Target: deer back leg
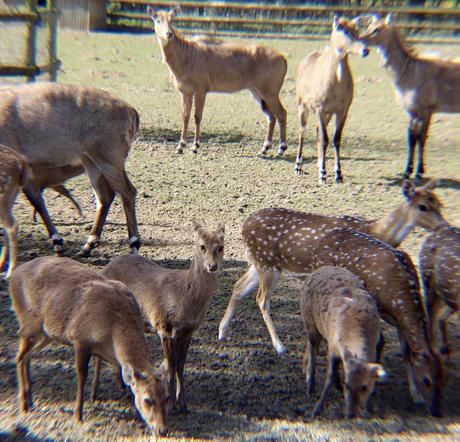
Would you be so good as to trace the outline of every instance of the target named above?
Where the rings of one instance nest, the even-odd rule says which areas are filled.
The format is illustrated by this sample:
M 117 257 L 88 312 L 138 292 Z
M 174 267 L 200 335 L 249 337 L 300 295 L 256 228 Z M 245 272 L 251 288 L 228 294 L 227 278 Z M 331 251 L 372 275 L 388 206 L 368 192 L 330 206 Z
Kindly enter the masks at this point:
M 318 163 L 319 183 L 323 185 L 326 181 L 326 152 L 329 141 L 327 132 L 327 128 L 330 118 L 331 117 L 319 112 L 317 118 L 318 119 L 317 126 L 317 145 Z
M 200 146 L 200 130 L 205 101 L 206 96 L 206 92 L 200 92 L 202 91 L 194 93 L 195 111 L 194 117 L 195 121 L 195 133 L 194 146 L 191 153 L 197 153 Z
M 278 94 L 273 94 L 262 91 L 259 92 L 269 111 L 275 116 L 278 121 L 280 132 L 280 142 L 278 152 L 279 155 L 282 155 L 287 149 L 286 135 L 286 131 L 287 113 L 280 100 Z
M 254 99 L 257 101 L 261 108 L 262 112 L 266 115 L 268 121 L 268 125 L 267 134 L 263 146 L 260 151 L 260 155 L 265 155 L 272 146 L 273 135 L 276 122 L 276 118 L 274 114 L 270 110 L 260 94 L 256 89 L 249 89 Z
M 421 120 L 420 124 L 421 126 L 419 131 L 418 144 L 418 160 L 415 179 L 420 182 L 425 171 L 424 162 L 424 149 L 426 142 L 429 128 L 431 120 L 431 114 L 425 118 Z
M 189 123 L 193 101 L 193 93 L 187 93 L 181 92 L 181 99 L 182 121 L 181 138 L 175 151 L 180 154 L 183 153 L 183 149 L 187 146 L 187 135 Z
M 309 111 L 303 104 L 299 104 L 299 123 L 300 121 L 299 136 L 298 151 L 296 161 L 295 168 L 295 172 L 298 176 L 301 174 L 303 159 L 303 150 L 304 140 L 306 129 Z
M 338 362 L 338 358 L 332 354 L 328 353 L 328 365 L 325 382 L 319 400 L 315 406 L 312 415 L 314 417 L 318 416 L 322 410 L 325 400 L 330 389 L 334 381 L 335 375 L 337 368 Z
M 419 134 L 419 126 L 417 117 L 415 115 L 411 115 L 410 118 L 408 130 L 408 156 L 405 173 L 404 174 L 404 178 L 410 178 L 413 171 L 414 153 L 415 147 Z
M 229 325 L 236 311 L 237 305 L 241 299 L 247 295 L 257 287 L 259 283 L 259 275 L 254 265 L 251 265 L 242 277 L 234 284 L 232 295 L 224 315 L 219 326 L 219 340 L 225 340 L 228 330 Z
M 187 408 L 185 399 L 184 384 L 184 369 L 188 350 L 192 337 L 191 335 L 186 335 L 177 340 L 176 344 L 177 358 L 177 375 L 176 379 L 177 389 L 176 388 L 177 401 L 180 411 L 184 411 L 188 409 Z

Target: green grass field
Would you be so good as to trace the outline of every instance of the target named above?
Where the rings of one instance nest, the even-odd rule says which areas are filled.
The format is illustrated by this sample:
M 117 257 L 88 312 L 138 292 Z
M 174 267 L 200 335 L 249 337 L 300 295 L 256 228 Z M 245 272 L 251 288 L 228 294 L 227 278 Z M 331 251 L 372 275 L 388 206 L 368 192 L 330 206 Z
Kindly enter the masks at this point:
M 394 88 L 375 51 L 367 59 L 351 59 L 355 82 L 355 95 L 343 136 L 342 185 L 333 184 L 333 149 L 329 149 L 327 185 L 318 186 L 313 117 L 304 154 L 304 174 L 298 177 L 294 173 L 298 125 L 295 98 L 295 71 L 301 59 L 311 51 L 323 47 L 324 42 L 279 41 L 261 40 L 263 44 L 276 47 L 287 57 L 289 68 L 281 98 L 288 111 L 288 150 L 282 158 L 275 156 L 276 149 L 264 158 L 256 155 L 265 140 L 266 120 L 249 93 L 208 95 L 202 125 L 202 148 L 198 155 L 175 153 L 181 122 L 178 92 L 174 91 L 154 37 L 116 34 L 60 32 L 59 56 L 63 63 L 59 82 L 93 85 L 109 91 L 137 107 L 141 117 L 140 137 L 133 147 L 127 163 L 128 172 L 138 191 L 137 206 L 139 225 L 144 245 L 140 252 L 171 267 L 187 267 L 192 251 L 192 218 L 214 225 L 223 220 L 226 225 L 226 263 L 218 290 L 210 306 L 206 321 L 192 342 L 185 371 L 189 414 L 170 416 L 171 437 L 186 440 L 194 439 L 355 441 L 376 440 L 460 440 L 460 400 L 459 352 L 454 353 L 444 393 L 444 419 L 434 419 L 412 403 L 394 329 L 384 324 L 387 345 L 382 363 L 390 374 L 388 381 L 379 387 L 372 418 L 351 420 L 344 419 L 342 393 L 332 391 L 321 419 L 309 419 L 314 402 L 308 399 L 301 366 L 304 338 L 298 303 L 299 279 L 284 274 L 272 299 L 272 317 L 288 353 L 284 358 L 276 355 L 253 295 L 242 302 L 226 343 L 217 342 L 217 329 L 231 293 L 232 285 L 245 269 L 245 257 L 240 236 L 240 222 L 262 207 L 278 206 L 328 214 L 353 214 L 377 219 L 402 201 L 400 186 L 406 159 L 406 116 L 394 98 Z M 18 416 L 16 405 L 15 353 L 17 348 L 17 324 L 10 306 L 6 284 L 0 282 L 0 440 L 69 440 L 73 441 L 150 440 L 150 434 L 136 417 L 132 402 L 116 386 L 113 369 L 103 371 L 100 399 L 95 403 L 85 402 L 85 424 L 77 425 L 72 418 L 76 390 L 72 350 L 54 345 L 38 353 L 32 360 L 35 410 L 27 416 Z M 459 189 L 460 115 L 435 115 L 426 150 L 427 177 L 445 179 L 437 193 L 444 203 L 444 214 L 449 223 L 460 225 Z M 80 218 L 66 200 L 47 190 L 48 209 L 65 239 L 67 255 L 73 257 L 84 243 L 91 226 L 95 208 L 93 194 L 85 176 L 67 183 L 83 206 L 85 218 Z M 109 216 L 100 247 L 85 262 L 99 270 L 114 256 L 128 252 L 126 228 L 120 202 L 116 200 Z M 42 224 L 32 222 L 30 205 L 20 196 L 14 209 L 20 226 L 20 261 L 52 253 Z M 417 229 L 401 245 L 415 260 L 427 232 Z M 452 56 L 460 54 L 460 46 L 427 46 L 420 49 Z M 317 381 L 320 386 L 325 374 L 324 350 L 318 361 Z M 453 345 L 460 348 L 458 325 L 453 323 L 450 332 Z M 156 337 L 149 338 L 157 361 L 161 362 L 160 344 Z

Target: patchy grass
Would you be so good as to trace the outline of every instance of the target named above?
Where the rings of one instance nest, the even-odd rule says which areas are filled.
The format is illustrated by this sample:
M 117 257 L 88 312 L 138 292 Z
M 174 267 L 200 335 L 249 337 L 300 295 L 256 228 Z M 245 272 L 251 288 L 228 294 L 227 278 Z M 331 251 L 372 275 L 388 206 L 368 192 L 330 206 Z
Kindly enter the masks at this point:
M 186 385 L 190 413 L 170 417 L 172 436 L 181 439 L 298 440 L 455 440 L 460 438 L 459 413 L 460 378 L 454 367 L 460 364 L 458 353 L 454 355 L 445 391 L 445 418 L 435 420 L 411 403 L 406 377 L 393 328 L 383 325 L 388 344 L 382 362 L 391 375 L 387 383 L 378 389 L 373 418 L 350 420 L 342 418 L 343 400 L 339 392 L 333 390 L 322 417 L 313 421 L 308 417 L 314 403 L 307 398 L 301 362 L 304 341 L 297 296 L 300 280 L 284 274 L 273 297 L 272 314 L 279 333 L 289 352 L 284 358 L 275 355 L 259 310 L 251 296 L 242 301 L 226 343 L 217 342 L 217 329 L 234 283 L 246 266 L 238 227 L 247 216 L 265 206 L 282 206 L 313 212 L 355 214 L 372 218 L 380 216 L 401 202 L 400 179 L 406 160 L 406 117 L 395 101 L 393 87 L 374 52 L 366 59 L 351 59 L 355 80 L 355 95 L 343 139 L 343 185 L 332 184 L 333 157 L 328 157 L 328 185 L 318 186 L 312 117 L 305 155 L 304 174 L 296 178 L 294 170 L 298 124 L 295 100 L 295 70 L 302 57 L 324 43 L 262 40 L 264 44 L 276 47 L 288 57 L 289 69 L 281 98 L 288 110 L 288 131 L 289 149 L 282 159 L 273 152 L 265 158 L 255 156 L 264 141 L 266 120 L 248 93 L 208 96 L 202 125 L 203 145 L 199 155 L 175 155 L 180 129 L 179 97 L 170 84 L 168 71 L 152 36 L 69 33 L 60 33 L 59 51 L 63 66 L 60 82 L 95 85 L 122 97 L 140 110 L 141 134 L 132 150 L 126 167 L 138 190 L 137 211 L 144 244 L 142 253 L 171 267 L 183 267 L 189 264 L 192 241 L 191 218 L 203 219 L 211 224 L 226 222 L 226 264 L 218 290 L 209 309 L 206 322 L 193 340 L 186 368 Z M 17 324 L 3 283 L 0 298 L 0 440 L 147 440 L 151 437 L 136 416 L 132 402 L 116 387 L 112 370 L 104 369 L 99 402 L 85 404 L 85 424 L 75 425 L 72 415 L 76 390 L 72 351 L 56 345 L 38 353 L 32 361 L 36 409 L 26 417 L 16 414 L 16 382 L 14 357 L 17 343 Z M 446 219 L 460 226 L 459 191 L 459 116 L 437 115 L 433 121 L 426 157 L 428 176 L 446 178 L 438 193 L 443 200 Z M 80 177 L 68 183 L 83 206 L 85 217 L 80 219 L 68 202 L 47 191 L 49 210 L 66 240 L 67 255 L 74 256 L 83 244 L 92 224 L 94 201 L 86 177 Z M 124 215 L 118 200 L 112 208 L 100 247 L 85 262 L 100 270 L 112 256 L 128 252 Z M 30 207 L 21 196 L 14 208 L 20 225 L 20 261 L 52 253 L 43 226 L 32 222 Z M 402 244 L 415 260 L 426 233 L 418 229 Z M 452 56 L 459 52 L 460 47 L 426 47 Z M 151 337 L 152 350 L 160 363 L 161 350 L 157 337 Z M 318 358 L 319 384 L 324 376 L 324 357 Z M 452 342 L 459 347 L 458 328 L 451 327 Z

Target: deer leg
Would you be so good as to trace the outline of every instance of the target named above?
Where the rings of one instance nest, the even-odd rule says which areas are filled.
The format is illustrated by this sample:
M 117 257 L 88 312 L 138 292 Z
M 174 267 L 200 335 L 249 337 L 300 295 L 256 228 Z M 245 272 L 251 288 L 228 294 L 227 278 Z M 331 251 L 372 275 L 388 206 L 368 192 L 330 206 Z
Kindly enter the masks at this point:
M 278 354 L 282 354 L 286 353 L 286 350 L 279 338 L 271 318 L 270 311 L 270 298 L 273 292 L 276 283 L 279 277 L 279 272 L 273 271 L 265 271 L 259 275 L 260 281 L 257 296 L 257 301 L 272 341 L 272 343 Z
M 206 93 L 199 92 L 201 93 L 195 93 L 194 97 L 195 103 L 195 112 L 194 116 L 195 122 L 195 133 L 194 146 L 191 153 L 197 153 L 200 146 L 200 128 L 206 96 Z
M 340 114 L 336 114 L 336 127 L 335 132 L 333 138 L 333 142 L 335 149 L 335 179 L 336 183 L 342 183 L 343 179 L 341 171 L 340 159 L 340 155 L 341 139 L 344 126 L 347 116 L 347 112 Z
M 302 153 L 303 153 L 304 138 L 306 130 L 307 123 L 308 117 L 308 110 L 303 105 L 299 105 L 299 118 L 300 122 L 299 137 L 298 152 L 296 160 L 295 169 L 295 173 L 300 176 L 301 172 L 303 159 Z
M 166 336 L 162 335 L 161 339 L 163 351 L 167 364 L 169 380 L 169 386 L 170 404 L 174 410 L 176 407 L 176 383 L 177 363 L 176 365 L 177 357 L 175 343 L 175 338 L 170 336 Z
M 330 389 L 334 381 L 335 372 L 337 369 L 337 365 L 338 359 L 334 355 L 328 354 L 328 367 L 326 375 L 326 379 L 321 393 L 320 398 L 315 407 L 312 414 L 312 417 L 317 417 L 320 413 L 323 407 L 325 400 Z
M 407 161 L 406 170 L 404 174 L 404 178 L 410 178 L 413 171 L 414 151 L 418 136 L 418 121 L 415 116 L 411 116 L 410 118 L 408 132 L 408 157 Z
M 380 333 L 379 339 L 377 343 L 376 350 L 376 360 L 375 358 L 376 363 L 380 363 L 383 350 L 385 343 L 385 341 L 383 333 Z
M 91 385 L 91 390 L 90 399 L 93 403 L 94 402 L 96 401 L 98 389 L 99 381 L 101 366 L 102 361 L 100 360 L 102 359 L 95 355 L 94 360 L 94 370 L 93 379 Z
M 10 201 L 7 201 L 6 207 L 2 207 L 5 212 L 1 213 L 0 220 L 4 227 L 5 237 L 4 244 L 0 258 L 0 270 L 7 266 L 5 278 L 7 281 L 10 277 L 12 272 L 16 266 L 17 262 L 17 234 L 18 228 L 13 215 L 12 210 L 13 203 L 16 196 L 14 194 Z
M 48 212 L 40 189 L 32 180 L 28 180 L 22 189 L 27 198 L 37 212 L 38 212 L 44 223 L 48 232 L 49 236 L 53 243 L 55 254 L 59 256 L 63 254 L 64 248 L 64 241 L 62 237 L 59 233 L 51 219 Z
M 77 374 L 77 398 L 75 412 L 75 417 L 78 422 L 82 422 L 84 397 L 84 387 L 88 374 L 88 367 L 89 361 L 91 357 L 91 352 L 87 349 L 83 347 L 76 346 L 75 351 L 75 362 Z
M 306 343 L 303 361 L 305 371 L 307 387 L 307 392 L 309 397 L 313 396 L 315 385 L 315 367 L 316 355 L 318 348 L 319 344 L 319 340 L 313 338 L 309 335 Z
M 6 272 L 5 279 L 8 280 L 10 279 L 11 275 L 17 264 L 17 237 L 18 227 L 15 222 L 13 225 L 5 228 L 6 234 L 7 249 L 9 253 L 9 259 L 8 268 Z
M 187 407 L 185 399 L 184 386 L 183 376 L 185 363 L 188 350 L 191 340 L 192 336 L 188 335 L 177 340 L 176 344 L 177 358 L 177 376 L 176 381 L 177 387 L 176 392 L 177 398 L 177 402 L 179 406 L 179 411 L 186 411 Z
M 219 326 L 219 340 L 225 340 L 228 330 L 229 325 L 235 313 L 238 302 L 258 286 L 259 282 L 259 278 L 258 273 L 254 265 L 251 265 L 242 277 L 234 284 L 232 295 L 224 315 Z
M 175 151 L 179 154 L 183 153 L 183 149 L 185 148 L 187 143 L 186 141 L 188 128 L 191 112 L 193 100 L 193 94 L 188 94 L 181 92 L 182 117 L 182 121 L 181 138 L 177 147 Z
M 75 199 L 70 191 L 63 185 L 58 185 L 60 186 L 54 186 L 50 188 L 59 194 L 69 199 L 76 209 L 82 218 L 83 214 L 80 206 L 76 199 Z
M 274 129 L 276 121 L 275 115 L 271 112 L 266 103 L 262 98 L 259 92 L 255 89 L 249 89 L 253 97 L 259 104 L 263 113 L 266 115 L 268 122 L 268 129 L 265 141 L 262 148 L 259 153 L 261 155 L 265 155 L 272 146 L 272 142 Z
M 441 343 L 440 350 L 440 354 L 448 359 L 450 355 L 450 350 L 448 342 L 448 332 L 447 327 L 449 318 L 456 312 L 448 307 L 446 307 L 442 313 L 437 317 L 438 326 L 440 333 Z
M 326 183 L 326 171 L 325 162 L 326 150 L 329 143 L 329 140 L 327 132 L 327 122 L 325 116 L 319 113 L 318 117 L 317 136 L 318 134 L 317 145 L 318 162 L 319 180 L 320 185 Z
M 283 155 L 283 153 L 287 150 L 286 133 L 286 129 L 287 113 L 280 100 L 278 94 L 274 95 L 263 92 L 260 92 L 262 98 L 270 112 L 274 115 L 278 121 L 280 132 L 280 142 L 278 152 L 279 155 Z
M 8 234 L 4 228 L 4 238 L 1 255 L 0 256 L 0 270 L 2 270 L 5 268 L 8 261 L 9 249 L 8 251 L 9 245 L 8 238 Z
M 420 182 L 425 171 L 424 164 L 424 149 L 426 142 L 429 128 L 431 120 L 431 114 L 427 118 L 423 119 L 420 123 L 421 127 L 419 132 L 418 143 L 418 160 L 415 179 Z

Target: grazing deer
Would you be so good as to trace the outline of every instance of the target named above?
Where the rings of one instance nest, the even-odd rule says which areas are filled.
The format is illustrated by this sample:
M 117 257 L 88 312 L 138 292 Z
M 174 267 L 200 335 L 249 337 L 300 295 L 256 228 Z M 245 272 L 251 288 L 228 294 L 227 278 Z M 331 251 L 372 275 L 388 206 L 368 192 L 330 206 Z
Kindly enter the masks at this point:
M 31 175 L 30 169 L 27 165 L 25 157 L 6 146 L 0 144 L 0 221 L 3 226 L 6 235 L 0 258 L 0 271 L 8 264 L 6 271 L 5 279 L 9 279 L 17 263 L 17 235 L 18 227 L 13 214 L 13 204 L 19 192 Z
M 145 317 L 161 339 L 169 376 L 169 386 L 170 396 L 173 407 L 179 404 L 179 409 L 186 409 L 184 392 L 183 375 L 188 348 L 193 335 L 202 323 L 208 306 L 217 286 L 219 271 L 223 264 L 224 242 L 224 227 L 221 223 L 216 230 L 212 232 L 204 229 L 200 224 L 194 222 L 195 238 L 195 250 L 189 270 L 167 269 L 156 264 L 143 257 L 136 255 L 128 255 L 114 258 L 103 270 L 103 274 L 109 278 L 123 282 L 129 287 L 138 302 Z M 93 385 L 97 390 L 97 379 Z M 94 377 L 98 376 L 99 366 Z
M 303 160 L 302 153 L 308 115 L 311 110 L 317 117 L 317 143 L 319 178 L 320 183 L 325 183 L 326 179 L 325 158 L 327 146 L 329 142 L 327 128 L 333 114 L 336 119 L 336 127 L 333 140 L 335 148 L 335 178 L 336 182 L 343 182 L 340 163 L 340 146 L 342 133 L 350 106 L 353 98 L 353 80 L 348 61 L 348 53 L 354 53 L 366 57 L 369 52 L 362 42 L 357 41 L 358 30 L 354 23 L 341 18 L 334 17 L 329 45 L 322 51 L 312 53 L 302 60 L 297 72 L 296 91 L 300 122 L 299 143 L 295 169 L 296 173 L 300 174 Z
M 278 336 L 270 315 L 270 298 L 282 270 L 303 274 L 311 272 L 314 253 L 319 241 L 333 229 L 339 227 L 350 227 L 372 235 L 397 247 L 416 224 L 430 230 L 445 222 L 440 212 L 441 203 L 432 191 L 438 182 L 434 180 L 422 187 L 416 188 L 408 181 L 404 182 L 402 190 L 406 201 L 382 218 L 374 220 L 367 220 L 355 217 L 314 214 L 279 208 L 269 208 L 263 209 L 247 218 L 242 225 L 242 237 L 250 265 L 249 269 L 236 283 L 226 311 L 219 327 L 219 339 L 225 339 L 231 319 L 234 315 L 238 301 L 258 286 L 257 301 L 276 351 L 281 354 L 286 351 Z
M 433 416 L 440 416 L 441 389 L 443 382 L 442 364 L 432 350 L 427 328 L 427 323 L 420 291 L 417 272 L 409 256 L 405 253 L 371 236 L 349 228 L 339 228 L 332 231 L 320 240 L 314 253 L 313 268 L 319 268 L 326 265 L 342 267 L 350 271 L 360 278 L 369 294 L 374 297 L 383 319 L 396 327 L 403 357 L 406 362 L 410 392 L 416 404 L 425 404 Z
M 98 244 L 107 215 L 115 195 L 120 195 L 127 220 L 130 248 L 136 253 L 140 246 L 135 210 L 135 202 L 136 190 L 126 174 L 125 161 L 139 128 L 139 116 L 136 110 L 123 101 L 102 90 L 84 86 L 63 85 L 54 83 L 37 83 L 25 85 L 0 88 L 0 141 L 25 156 L 29 166 L 38 176 L 43 168 L 68 177 L 74 176 L 84 169 L 89 178 L 98 202 L 95 222 L 90 235 L 83 249 L 83 253 L 88 253 Z M 57 253 L 62 252 L 63 240 L 49 216 L 41 193 L 40 184 L 30 179 L 23 188 L 24 193 L 43 219 Z
M 144 334 L 144 326 L 138 304 L 125 285 L 117 281 L 113 281 L 79 263 L 68 258 L 42 257 L 23 264 L 13 272 L 10 285 L 10 294 L 20 327 L 19 331 L 20 339 L 17 362 L 20 411 L 27 412 L 32 408 L 32 393 L 30 373 L 31 352 L 43 347 L 52 341 L 74 347 L 78 386 L 75 413 L 76 420 L 82 422 L 85 382 L 87 377 L 89 360 L 93 354 L 121 367 L 124 382 L 130 386 L 135 398 L 135 406 L 148 426 L 163 436 L 167 435 L 166 412 L 166 386 L 163 380 L 156 374 Z
M 220 39 L 215 42 L 211 39 L 188 39 L 172 27 L 172 19 L 179 9 L 175 8 L 169 12 L 154 10 L 148 6 L 147 11 L 154 23 L 155 31 L 164 62 L 168 65 L 176 89 L 180 92 L 182 101 L 182 126 L 181 137 L 176 151 L 181 154 L 187 143 L 186 138 L 193 100 L 195 104 L 195 135 L 193 153 L 197 153 L 200 145 L 200 126 L 207 92 L 219 92 L 232 93 L 248 89 L 259 104 L 268 119 L 268 131 L 261 153 L 265 154 L 271 146 L 275 124 L 277 119 L 280 127 L 280 137 L 279 154 L 283 154 L 287 148 L 286 139 L 286 111 L 278 98 L 287 70 L 287 60 L 274 49 L 258 45 L 245 45 L 224 42 Z
M 420 180 L 425 170 L 424 163 L 424 149 L 432 115 L 437 112 L 454 113 L 460 112 L 460 63 L 418 55 L 410 48 L 393 23 L 392 15 L 388 14 L 385 19 L 372 16 L 371 21 L 366 30 L 359 36 L 359 40 L 365 44 L 378 47 L 384 63 L 394 82 L 397 94 L 403 107 L 409 116 L 408 139 L 408 159 L 404 175 L 407 179 L 413 173 L 414 152 L 415 146 L 418 145 L 418 161 L 415 178 Z
M 375 301 L 365 290 L 359 278 L 347 270 L 336 267 L 323 267 L 308 276 L 300 292 L 300 308 L 307 336 L 304 360 L 304 366 L 309 397 L 313 394 L 314 386 L 315 357 L 322 339 L 326 339 L 328 346 L 327 369 L 326 380 L 320 398 L 313 411 L 314 418 L 320 413 L 337 371 L 339 362 L 343 362 L 344 378 L 343 383 L 347 418 L 353 418 L 362 405 L 369 409 L 369 400 L 374 390 L 375 382 L 384 378 L 386 374 L 382 366 L 375 362 L 377 348 L 380 338 L 380 319 Z
M 450 351 L 447 336 L 447 321 L 451 315 L 460 313 L 460 229 L 449 226 L 444 226 L 435 230 L 424 242 L 419 257 L 419 266 L 424 287 L 425 296 L 430 324 L 431 337 L 434 339 L 438 327 L 441 339 L 440 354 L 449 355 Z

